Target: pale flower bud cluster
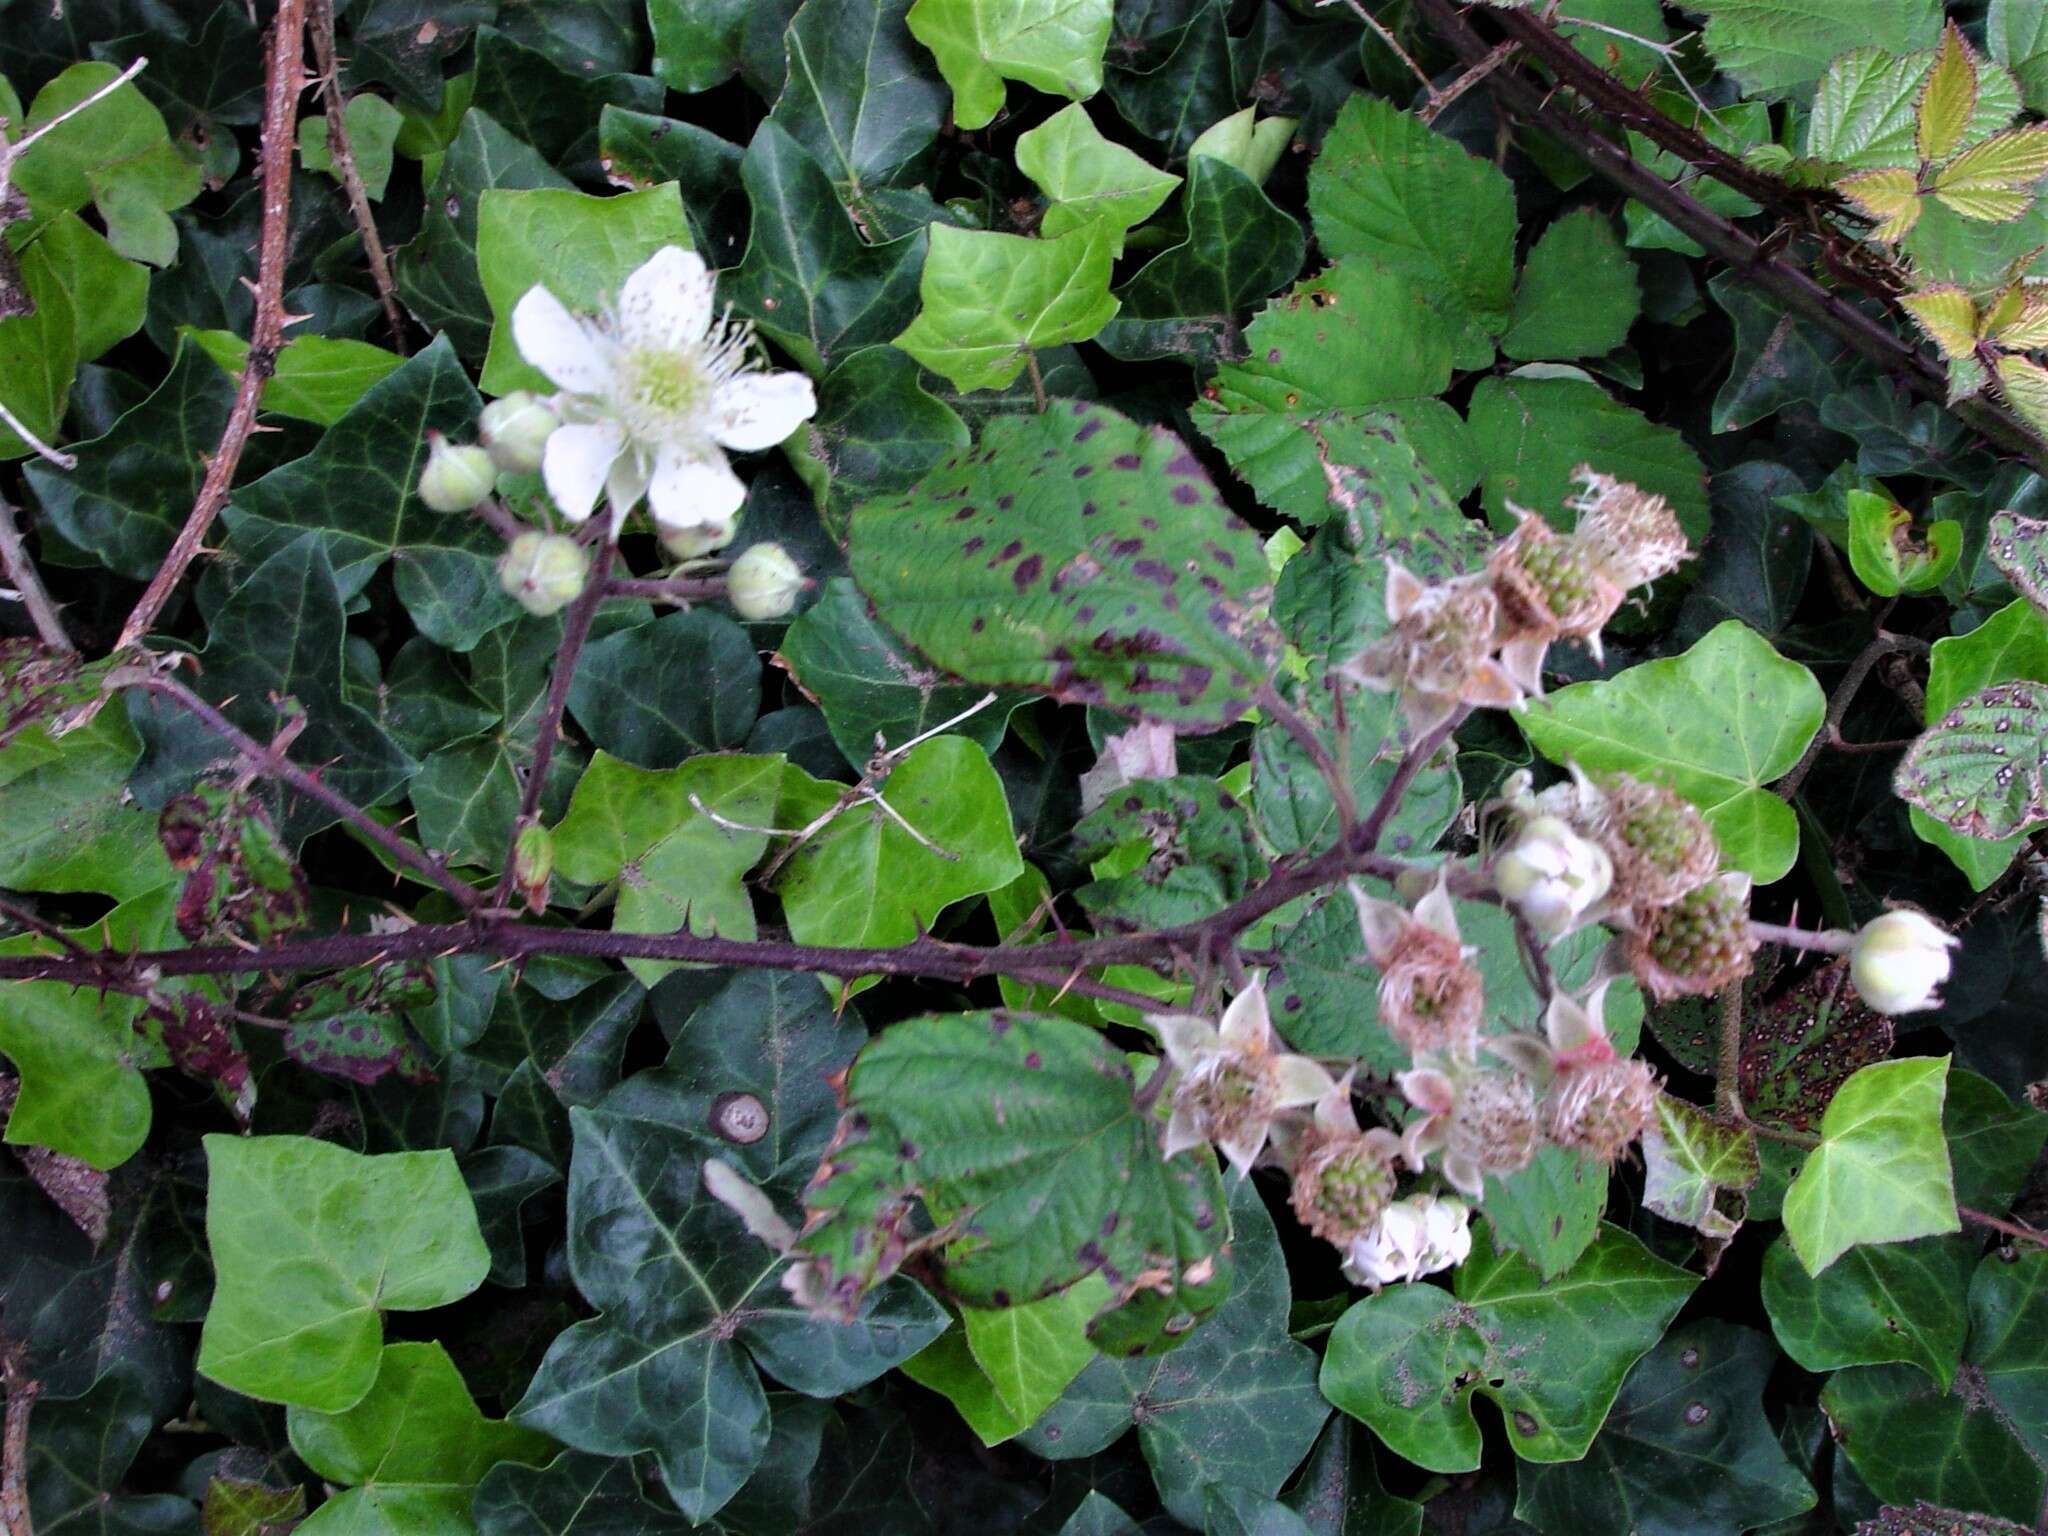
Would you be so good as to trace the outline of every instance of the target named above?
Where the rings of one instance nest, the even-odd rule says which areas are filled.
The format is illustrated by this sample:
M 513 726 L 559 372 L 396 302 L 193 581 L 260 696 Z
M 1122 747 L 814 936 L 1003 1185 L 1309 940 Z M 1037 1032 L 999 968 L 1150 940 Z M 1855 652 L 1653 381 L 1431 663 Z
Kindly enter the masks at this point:
M 1952 952 L 1961 942 L 1918 911 L 1898 909 L 1886 913 L 1866 924 L 1857 934 L 1850 962 L 1851 979 L 1861 999 L 1876 1012 L 1892 1015 L 1929 1010 L 1941 1006 L 1939 988 L 1948 980 L 1952 967 Z
M 1462 1263 L 1471 1252 L 1470 1209 L 1457 1197 L 1418 1193 L 1388 1206 L 1372 1230 L 1353 1241 L 1345 1251 L 1343 1268 L 1348 1279 L 1376 1290 L 1386 1285 L 1412 1281 Z

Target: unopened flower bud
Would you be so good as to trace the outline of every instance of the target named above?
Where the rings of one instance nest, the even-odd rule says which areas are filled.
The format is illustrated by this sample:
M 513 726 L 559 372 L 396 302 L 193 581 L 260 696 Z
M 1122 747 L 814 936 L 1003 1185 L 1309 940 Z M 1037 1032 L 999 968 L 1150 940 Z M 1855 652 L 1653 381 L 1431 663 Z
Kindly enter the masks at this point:
M 710 554 L 730 543 L 736 533 L 736 520 L 726 519 L 677 526 L 663 525 L 658 526 L 659 538 L 665 550 L 677 560 L 689 560 Z
M 514 858 L 514 878 L 531 911 L 540 913 L 546 910 L 554 860 L 552 837 L 548 829 L 537 824 L 529 824 L 521 830 L 515 843 Z
M 431 510 L 447 513 L 468 511 L 488 497 L 495 486 L 496 468 L 489 453 L 481 447 L 470 445 L 454 445 L 437 435 L 431 437 L 429 459 L 419 478 L 416 493 Z
M 1613 863 L 1604 849 L 1578 833 L 1560 817 L 1542 814 L 1527 821 L 1511 844 L 1495 860 L 1492 871 L 1497 890 L 1541 936 L 1553 938 L 1566 932 L 1589 910 L 1606 896 L 1613 881 Z
M 772 542 L 755 544 L 741 553 L 728 574 L 727 594 L 732 607 L 742 618 L 752 621 L 777 619 L 788 615 L 805 583 L 801 568 L 781 545 Z
M 540 470 L 545 442 L 560 424 L 560 417 L 546 400 L 522 389 L 485 405 L 479 419 L 479 434 L 494 464 L 501 470 L 516 473 L 532 473 Z
M 1885 1015 L 1929 1010 L 1941 1006 L 1938 990 L 1951 974 L 1951 951 L 1961 941 L 1915 910 L 1894 910 L 1871 921 L 1859 931 L 1851 959 L 1851 975 L 1858 994 L 1868 1006 Z
M 587 581 L 588 559 L 582 548 L 566 536 L 528 531 L 513 539 L 499 565 L 500 586 L 529 613 L 540 618 L 556 614 L 582 594 Z

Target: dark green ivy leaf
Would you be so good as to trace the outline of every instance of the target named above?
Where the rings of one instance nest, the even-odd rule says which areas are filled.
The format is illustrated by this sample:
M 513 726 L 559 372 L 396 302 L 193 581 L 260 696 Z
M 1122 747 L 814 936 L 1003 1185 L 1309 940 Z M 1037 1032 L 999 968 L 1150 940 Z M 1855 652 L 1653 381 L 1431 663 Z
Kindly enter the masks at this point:
M 587 645 L 569 693 L 569 709 L 596 747 L 643 768 L 670 768 L 692 755 L 737 747 L 745 741 L 759 711 L 761 680 L 759 661 L 745 631 L 730 619 L 706 609 L 674 612 L 648 623 L 614 633 Z

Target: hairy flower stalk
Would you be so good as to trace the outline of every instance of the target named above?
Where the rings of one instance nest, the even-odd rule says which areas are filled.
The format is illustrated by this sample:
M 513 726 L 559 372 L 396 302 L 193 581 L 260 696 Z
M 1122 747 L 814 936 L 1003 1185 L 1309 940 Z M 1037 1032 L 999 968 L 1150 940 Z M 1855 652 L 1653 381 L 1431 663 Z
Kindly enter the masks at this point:
M 596 316 L 575 316 L 543 285 L 528 290 L 514 309 L 511 329 L 522 356 L 559 387 L 551 405 L 563 423 L 546 436 L 540 466 L 550 497 L 569 520 L 582 523 L 604 499 L 609 505 L 612 538 L 643 496 L 658 526 L 675 534 L 691 533 L 700 554 L 728 543 L 747 491 L 728 464 L 724 450 L 759 451 L 780 443 L 817 409 L 810 379 L 798 372 L 763 372 L 748 323 L 713 316 L 713 276 L 696 254 L 671 245 L 658 251 L 624 281 L 614 305 Z

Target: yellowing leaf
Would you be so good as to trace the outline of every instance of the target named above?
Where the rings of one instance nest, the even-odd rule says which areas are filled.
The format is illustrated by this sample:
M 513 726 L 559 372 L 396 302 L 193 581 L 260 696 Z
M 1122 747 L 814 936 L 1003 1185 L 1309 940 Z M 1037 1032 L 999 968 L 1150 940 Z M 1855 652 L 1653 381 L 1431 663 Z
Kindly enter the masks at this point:
M 1941 285 L 1903 296 L 1899 302 L 1935 343 L 1945 357 L 1958 360 L 1972 354 L 1977 340 L 1977 313 L 1975 304 L 1968 292 L 1959 286 Z
M 1885 168 L 1846 176 L 1836 183 L 1836 189 L 1858 209 L 1877 222 L 1871 237 L 1882 242 L 1895 242 L 1912 229 L 1920 214 L 1919 188 L 1916 174 L 1907 168 Z
M 2048 370 L 2023 358 L 2008 355 L 1997 362 L 1998 390 L 2013 409 L 2038 430 L 2048 432 Z
M 2015 284 L 1988 320 L 1986 328 L 1992 339 L 2004 347 L 2017 350 L 2028 350 L 2048 346 L 2048 283 Z
M 2048 173 L 2048 123 L 2013 129 L 1991 137 L 1957 155 L 1936 175 L 1935 190 L 1943 195 L 2023 188 Z
M 2030 192 L 2007 189 L 1991 189 L 1968 191 L 1956 191 L 1936 187 L 1935 194 L 1942 203 L 1967 218 L 1988 223 L 2006 223 L 2021 217 L 2033 203 L 2033 197 Z
M 1935 63 L 1922 91 L 1917 110 L 1917 145 L 1921 159 L 1940 162 L 1960 146 L 1974 111 L 1978 93 L 1978 73 L 1975 59 L 1953 20 L 1946 26 Z

